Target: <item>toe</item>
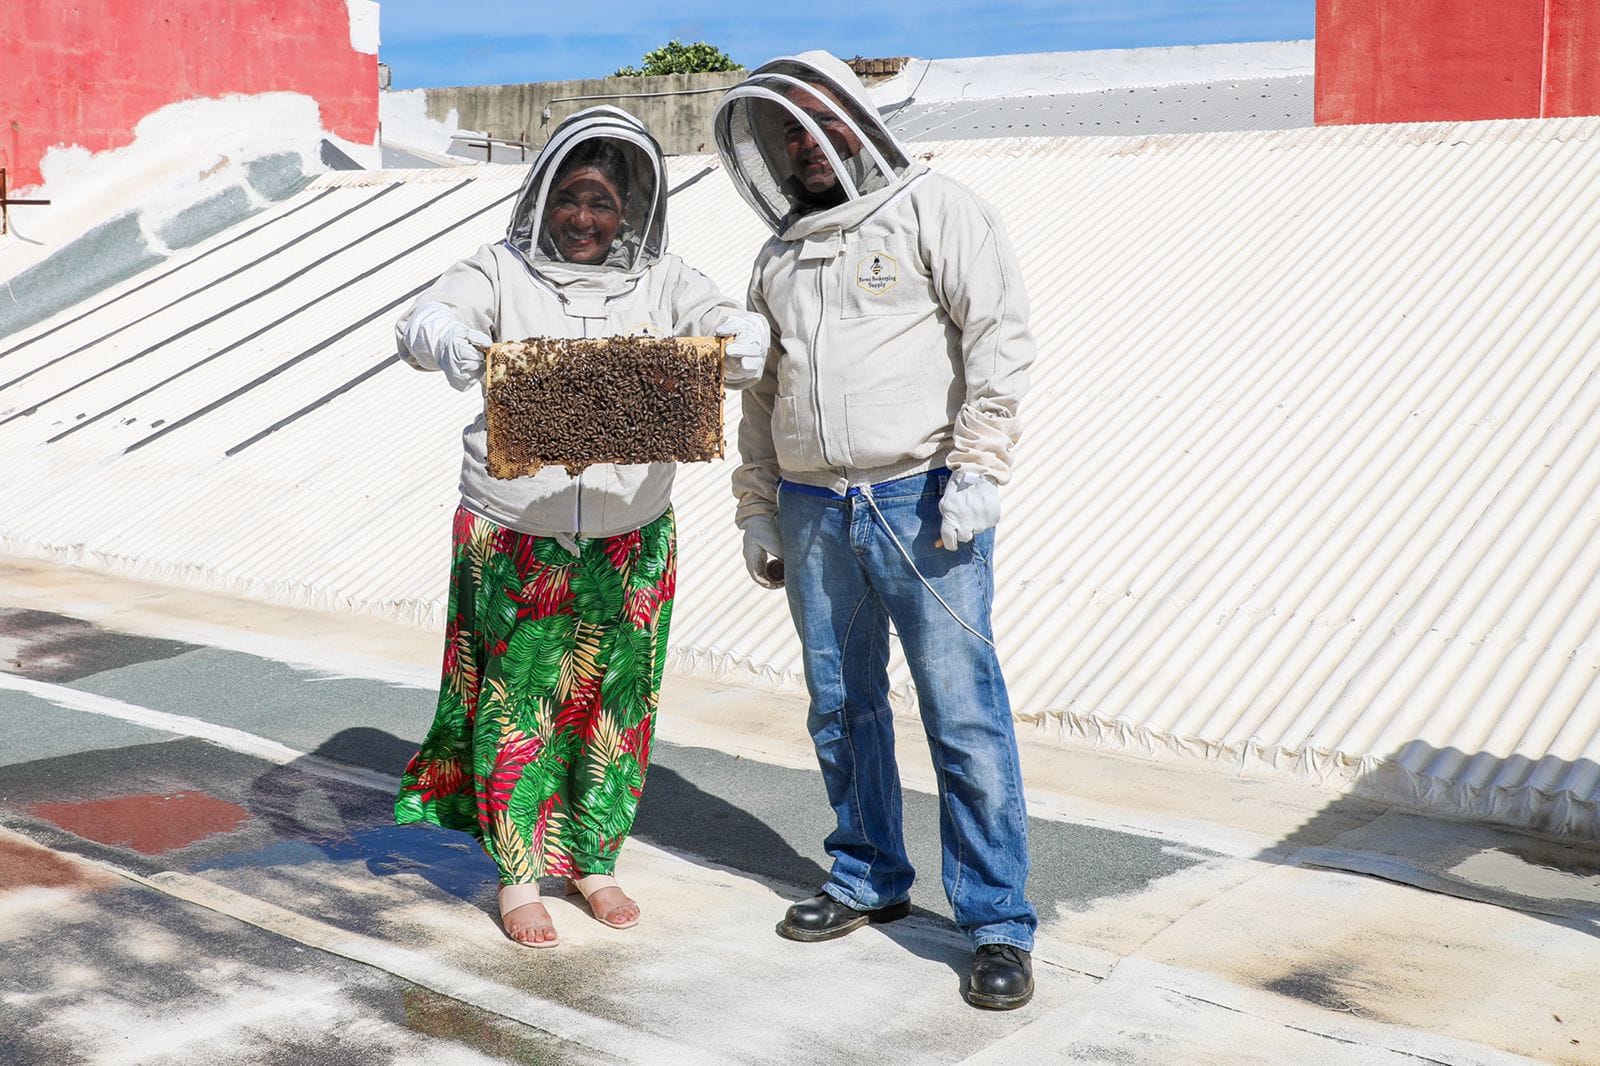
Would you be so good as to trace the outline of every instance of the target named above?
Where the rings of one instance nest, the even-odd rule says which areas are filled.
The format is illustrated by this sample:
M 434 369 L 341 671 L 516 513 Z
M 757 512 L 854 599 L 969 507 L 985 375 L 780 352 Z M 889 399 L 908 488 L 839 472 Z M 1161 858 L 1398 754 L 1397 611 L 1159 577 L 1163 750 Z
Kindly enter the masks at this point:
M 637 919 L 640 914 L 640 909 L 636 902 L 632 900 L 618 890 L 612 890 L 616 893 L 601 908 L 599 912 L 602 916 L 602 920 L 609 924 L 624 924 Z
M 534 944 L 555 940 L 557 935 L 549 916 L 541 904 L 531 903 L 517 907 L 505 914 L 503 922 L 508 937 L 519 943 Z

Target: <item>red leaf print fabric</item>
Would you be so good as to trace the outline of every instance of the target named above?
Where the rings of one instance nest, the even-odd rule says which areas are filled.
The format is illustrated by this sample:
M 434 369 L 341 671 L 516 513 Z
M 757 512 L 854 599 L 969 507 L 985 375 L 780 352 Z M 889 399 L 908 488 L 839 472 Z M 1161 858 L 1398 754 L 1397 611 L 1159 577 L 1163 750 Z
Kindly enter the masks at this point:
M 493 770 L 485 783 L 483 792 L 480 796 L 480 805 L 488 816 L 507 809 L 511 794 L 526 765 L 536 759 L 543 744 L 538 736 L 526 736 L 514 730 L 504 740 L 496 755 Z
M 536 563 L 521 590 L 513 595 L 523 605 L 518 612 L 520 618 L 541 618 L 560 613 L 571 613 L 572 595 L 567 573 L 564 568 L 547 567 Z
M 578 682 L 562 705 L 555 724 L 556 731 L 569 730 L 577 733 L 585 739 L 592 733 L 592 721 L 601 711 L 601 680 L 595 677 L 585 677 Z
M 625 596 L 624 611 L 629 621 L 639 628 L 644 628 L 658 614 L 663 598 L 658 587 L 647 587 L 628 591 Z
M 604 551 L 613 568 L 622 571 L 632 557 L 636 555 L 640 547 L 641 539 L 638 530 L 606 539 Z
M 433 759 L 423 761 L 416 771 L 417 783 L 425 801 L 461 792 L 466 779 L 464 767 L 458 760 L 441 760 Z
M 655 683 L 664 662 L 676 563 L 674 519 L 671 510 L 643 528 L 610 537 L 578 538 L 578 559 L 550 539 L 509 530 L 458 507 L 453 523 L 452 566 L 438 711 L 426 737 L 403 774 L 394 814 L 400 824 L 426 822 L 472 834 L 496 863 L 503 883 L 525 883 L 541 877 L 610 873 L 631 827 L 651 753 L 659 691 Z M 642 558 L 661 569 L 659 579 L 636 572 Z M 579 600 L 573 582 L 581 582 L 584 599 Z

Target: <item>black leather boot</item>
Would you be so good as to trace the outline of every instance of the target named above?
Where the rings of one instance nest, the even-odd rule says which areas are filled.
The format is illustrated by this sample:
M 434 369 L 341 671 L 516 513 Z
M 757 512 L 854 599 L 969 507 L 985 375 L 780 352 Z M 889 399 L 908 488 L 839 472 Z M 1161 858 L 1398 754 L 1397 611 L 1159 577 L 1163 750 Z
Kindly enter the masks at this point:
M 784 918 L 776 927 L 777 934 L 788 939 L 804 942 L 818 942 L 841 937 L 869 923 L 885 923 L 908 916 L 911 908 L 908 900 L 870 911 L 859 911 L 837 901 L 824 893 L 790 905 Z
M 1030 952 L 1007 944 L 985 944 L 977 949 L 972 963 L 967 998 L 968 1002 L 975 1006 L 998 1010 L 1014 1009 L 1028 1003 L 1034 991 Z

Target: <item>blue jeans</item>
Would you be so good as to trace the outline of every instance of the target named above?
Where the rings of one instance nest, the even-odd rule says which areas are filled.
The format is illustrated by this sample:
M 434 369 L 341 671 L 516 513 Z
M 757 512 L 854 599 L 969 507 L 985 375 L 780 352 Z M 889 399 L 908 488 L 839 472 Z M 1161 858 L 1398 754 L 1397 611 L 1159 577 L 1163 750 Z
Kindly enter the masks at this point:
M 915 687 L 939 789 L 943 884 L 958 924 L 976 946 L 998 942 L 1031 950 L 1037 917 L 1024 892 L 1029 866 L 1025 804 L 1009 700 L 991 635 L 993 529 L 952 552 L 934 546 L 940 532 L 939 500 L 949 472 L 941 469 L 838 495 L 824 489 L 781 482 L 778 513 L 789 605 L 802 645 L 810 704 L 808 724 L 837 826 L 824 843 L 834 862 L 824 892 L 850 907 L 869 911 L 907 899 L 915 874 L 904 848 L 900 783 L 895 754 L 888 676 L 890 622 L 899 636 Z M 979 639 L 952 616 L 952 611 L 986 639 Z M 915 571 L 893 538 L 915 562 Z

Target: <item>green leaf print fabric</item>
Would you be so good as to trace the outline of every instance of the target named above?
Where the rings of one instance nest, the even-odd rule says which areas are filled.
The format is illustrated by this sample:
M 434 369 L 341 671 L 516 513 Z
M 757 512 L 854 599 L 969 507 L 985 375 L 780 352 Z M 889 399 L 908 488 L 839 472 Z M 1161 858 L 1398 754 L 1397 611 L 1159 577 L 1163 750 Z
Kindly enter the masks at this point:
M 394 815 L 400 824 L 427 822 L 473 834 L 497 864 L 502 883 L 525 883 L 543 876 L 579 876 L 612 872 L 618 851 L 631 829 L 647 772 L 675 585 L 675 531 L 672 511 L 639 530 L 606 538 L 582 538 L 575 556 L 551 538 L 518 533 L 458 508 L 455 519 L 442 682 L 434 723 L 403 775 Z

